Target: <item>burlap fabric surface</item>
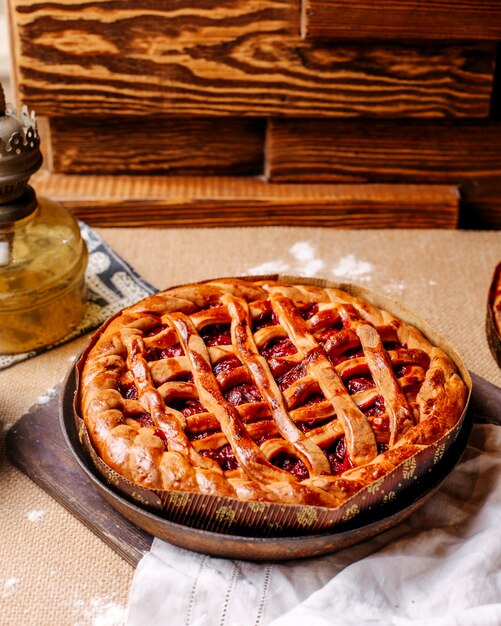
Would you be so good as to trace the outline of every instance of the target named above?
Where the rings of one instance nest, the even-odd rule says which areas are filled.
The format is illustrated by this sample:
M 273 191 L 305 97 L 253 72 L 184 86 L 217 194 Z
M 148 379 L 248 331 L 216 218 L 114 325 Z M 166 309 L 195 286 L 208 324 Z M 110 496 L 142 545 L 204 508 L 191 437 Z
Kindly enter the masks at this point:
M 413 309 L 454 344 L 469 368 L 497 385 L 501 385 L 501 374 L 489 352 L 484 331 L 485 310 L 488 287 L 495 266 L 501 258 L 501 233 L 432 231 L 351 231 L 292 228 L 253 229 L 139 230 L 99 229 L 104 239 L 144 277 L 159 288 L 211 277 L 275 272 L 322 277 L 361 284 L 395 298 Z M 133 569 L 44 492 L 7 462 L 2 442 L 0 477 L 0 624 L 11 625 L 65 624 L 108 626 L 125 623 L 127 600 Z M 54 385 L 63 379 L 74 358 L 86 344 L 84 337 L 0 373 L 0 418 L 3 432 L 36 402 L 44 402 Z

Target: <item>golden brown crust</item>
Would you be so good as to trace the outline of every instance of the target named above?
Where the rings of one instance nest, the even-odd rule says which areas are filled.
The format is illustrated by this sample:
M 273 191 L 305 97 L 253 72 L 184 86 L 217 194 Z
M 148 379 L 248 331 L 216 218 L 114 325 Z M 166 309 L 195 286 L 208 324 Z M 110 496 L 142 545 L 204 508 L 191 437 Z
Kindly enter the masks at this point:
M 79 388 L 79 408 L 94 447 L 106 464 L 130 481 L 149 489 L 190 491 L 249 500 L 335 507 L 444 435 L 458 422 L 466 402 L 467 390 L 448 355 L 431 344 L 418 330 L 362 299 L 339 290 L 271 281 L 250 282 L 236 279 L 225 279 L 170 289 L 126 309 L 103 328 L 84 357 Z M 337 462 L 333 449 L 344 439 L 347 453 Z M 210 329 L 217 329 L 224 338 L 201 339 Z M 286 347 L 274 353 L 272 347 L 281 343 Z M 292 461 L 301 470 L 289 471 Z

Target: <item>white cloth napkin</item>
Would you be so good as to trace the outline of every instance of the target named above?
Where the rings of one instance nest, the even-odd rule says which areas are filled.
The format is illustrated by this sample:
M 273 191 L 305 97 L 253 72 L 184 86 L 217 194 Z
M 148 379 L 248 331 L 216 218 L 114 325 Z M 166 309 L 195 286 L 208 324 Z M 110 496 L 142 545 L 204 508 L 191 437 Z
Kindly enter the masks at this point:
M 412 626 L 500 626 L 501 620 L 501 426 L 475 424 L 469 444 L 461 462 L 434 497 L 421 509 L 404 522 L 376 538 L 329 556 L 294 562 L 258 563 L 214 558 L 184 550 L 155 539 L 151 551 L 139 563 L 130 592 L 128 626 L 349 626 L 381 625 Z

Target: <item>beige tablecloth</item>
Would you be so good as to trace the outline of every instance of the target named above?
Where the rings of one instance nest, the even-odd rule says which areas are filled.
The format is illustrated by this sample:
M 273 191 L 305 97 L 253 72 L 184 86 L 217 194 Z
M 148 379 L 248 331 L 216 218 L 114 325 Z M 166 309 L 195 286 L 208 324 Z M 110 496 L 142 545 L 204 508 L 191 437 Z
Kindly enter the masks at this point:
M 145 278 L 160 288 L 174 284 L 217 276 L 275 272 L 323 277 L 362 284 L 398 299 L 421 315 L 456 346 L 469 368 L 497 385 L 501 385 L 501 374 L 489 352 L 484 332 L 484 323 L 487 292 L 493 269 L 501 258 L 501 232 L 409 231 L 351 231 L 293 228 L 254 229 L 146 230 L 100 229 L 100 234 Z M 123 623 L 133 569 L 50 497 L 6 461 L 2 444 L 0 475 L 0 623 L 12 626 L 28 624 L 109 626 Z M 86 343 L 86 337 L 0 372 L 0 418 L 3 432 L 35 403 L 46 401 L 49 390 L 64 377 L 74 358 Z

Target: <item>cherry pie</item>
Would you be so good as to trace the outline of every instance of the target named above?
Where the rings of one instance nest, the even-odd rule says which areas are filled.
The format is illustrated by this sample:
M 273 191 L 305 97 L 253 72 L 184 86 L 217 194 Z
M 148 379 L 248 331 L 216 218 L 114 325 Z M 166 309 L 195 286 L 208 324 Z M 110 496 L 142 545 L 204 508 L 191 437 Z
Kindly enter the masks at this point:
M 466 403 L 467 389 L 450 358 L 413 327 L 360 298 L 341 290 L 266 280 L 222 279 L 175 288 L 156 294 L 121 312 L 98 332 L 82 359 L 77 405 L 95 450 L 107 465 L 134 484 L 150 489 L 189 492 L 234 498 L 245 501 L 337 507 L 358 491 L 383 477 L 441 437 L 458 423 Z
M 491 351 L 499 366 L 501 367 L 501 263 L 499 263 L 495 270 L 490 289 L 488 301 L 488 307 L 486 325 L 487 338 Z
M 501 336 L 501 264 L 497 267 L 492 287 L 492 308 L 493 318 L 496 329 L 498 335 Z

